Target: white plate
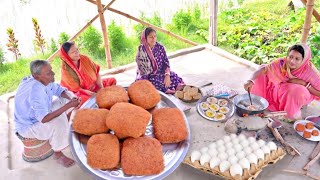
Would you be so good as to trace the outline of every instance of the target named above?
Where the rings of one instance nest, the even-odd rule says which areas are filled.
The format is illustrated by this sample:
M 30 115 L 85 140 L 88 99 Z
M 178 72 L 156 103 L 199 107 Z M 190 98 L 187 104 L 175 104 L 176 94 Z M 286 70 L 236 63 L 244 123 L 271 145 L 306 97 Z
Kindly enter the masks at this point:
M 309 122 L 313 124 L 314 124 L 313 122 L 306 120 L 297 120 L 294 124 L 293 129 L 294 127 L 294 129 L 299 135 L 308 140 L 313 141 L 320 141 L 320 135 L 316 136 L 312 136 L 311 134 L 311 138 L 307 138 L 303 137 L 303 132 L 298 132 L 296 129 L 296 125 L 300 123 L 304 125 Z M 312 129 L 308 129 L 308 131 L 312 132 L 312 130 L 318 130 L 320 134 L 320 132 L 319 129 L 315 127 Z

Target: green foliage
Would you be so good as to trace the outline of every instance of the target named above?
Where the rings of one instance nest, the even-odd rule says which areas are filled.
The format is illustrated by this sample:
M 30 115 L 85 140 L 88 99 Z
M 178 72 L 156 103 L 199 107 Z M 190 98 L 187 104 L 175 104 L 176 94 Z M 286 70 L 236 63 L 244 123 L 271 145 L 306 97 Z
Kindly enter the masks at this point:
M 183 11 L 185 10 L 181 10 L 179 11 L 173 16 L 172 21 L 174 26 L 179 30 L 183 32 L 183 31 L 187 31 L 192 21 L 192 17 L 189 12 Z
M 4 61 L 5 61 L 4 57 L 4 53 L 2 48 L 0 46 L 0 66 L 3 65 Z
M 144 13 L 142 12 L 140 12 L 140 17 L 138 17 L 142 20 L 159 27 L 162 27 L 161 17 L 160 17 L 159 13 L 157 13 L 155 12 L 151 18 L 146 17 Z M 134 27 L 133 28 L 136 33 L 136 38 L 140 41 L 142 31 L 146 28 L 145 26 L 139 23 L 139 24 L 134 25 Z M 158 34 L 157 35 L 157 40 L 161 40 L 162 38 L 162 36 Z
M 85 48 L 90 54 L 95 55 L 99 53 L 99 48 L 103 41 L 102 40 L 102 36 L 100 32 L 95 28 L 91 25 L 80 35 L 80 36 L 78 44 L 81 48 Z
M 116 24 L 114 19 L 108 27 L 108 33 L 109 37 L 111 54 L 118 54 L 125 51 L 127 47 L 127 40 L 126 35 L 123 31 L 122 27 L 117 25 Z
M 54 38 L 51 38 L 49 48 L 50 46 L 50 52 L 53 53 L 57 51 L 58 49 L 56 41 L 55 42 Z
M 15 33 L 14 33 L 12 28 L 7 28 L 8 42 L 6 45 L 7 46 L 9 51 L 13 52 L 15 56 L 15 59 L 18 60 L 18 57 L 21 55 L 19 51 L 18 45 L 18 41 L 15 37 Z
M 34 27 L 33 28 L 35 32 L 35 37 L 34 41 L 38 49 L 39 48 L 41 51 L 43 55 L 44 53 L 45 45 L 45 41 L 41 33 L 41 31 L 40 27 L 38 23 L 38 20 L 36 18 L 32 18 L 32 22 Z
M 312 53 L 312 59 L 311 59 L 314 65 L 319 69 L 320 65 L 320 28 L 318 28 L 314 34 L 310 35 L 309 41 L 308 43 L 311 49 Z
M 59 36 L 58 42 L 60 46 L 65 42 L 69 40 L 70 38 L 70 36 L 65 32 L 61 32 Z

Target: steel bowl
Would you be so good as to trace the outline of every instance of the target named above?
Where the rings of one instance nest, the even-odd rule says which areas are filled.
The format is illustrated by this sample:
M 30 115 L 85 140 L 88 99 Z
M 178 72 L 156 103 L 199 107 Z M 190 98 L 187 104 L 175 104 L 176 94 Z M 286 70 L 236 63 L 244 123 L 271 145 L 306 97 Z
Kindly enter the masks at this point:
M 251 94 L 252 103 L 258 106 L 258 110 L 248 110 L 246 107 L 246 105 L 250 105 L 249 95 L 247 94 L 242 94 L 235 96 L 233 100 L 234 104 L 236 107 L 236 113 L 241 117 L 243 117 L 245 115 L 251 115 L 263 113 L 263 112 L 269 105 L 268 101 L 262 97 L 255 95 Z

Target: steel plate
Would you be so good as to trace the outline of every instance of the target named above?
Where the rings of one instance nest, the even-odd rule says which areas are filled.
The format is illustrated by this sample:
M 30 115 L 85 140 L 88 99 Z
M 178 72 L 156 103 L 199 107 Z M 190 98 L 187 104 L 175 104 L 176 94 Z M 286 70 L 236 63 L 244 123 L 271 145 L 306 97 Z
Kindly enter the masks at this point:
M 320 135 L 316 136 L 311 135 L 311 137 L 310 138 L 306 138 L 303 136 L 303 132 L 298 132 L 296 129 L 297 124 L 301 124 L 305 125 L 306 123 L 310 123 L 315 124 L 311 121 L 305 120 L 299 120 L 295 121 L 295 122 L 293 126 L 294 130 L 302 137 L 308 140 L 313 141 L 320 141 Z M 316 130 L 320 131 L 320 129 L 318 129 L 315 125 L 313 129 L 308 129 L 308 131 Z
M 183 116 L 188 130 L 188 136 L 186 140 L 179 143 L 171 144 L 162 144 L 162 148 L 165 167 L 163 171 L 157 175 L 145 176 L 129 176 L 124 174 L 121 168 L 114 170 L 110 171 L 106 171 L 94 169 L 90 167 L 87 163 L 86 150 L 86 145 L 82 144 L 79 140 L 79 135 L 73 131 L 71 124 L 70 127 L 69 141 L 70 143 L 71 151 L 76 162 L 82 169 L 95 179 L 137 179 L 141 180 L 152 179 L 163 179 L 174 171 L 180 164 L 183 160 L 187 153 L 188 149 L 190 145 L 190 128 L 186 117 L 183 112 Z M 165 107 L 179 107 L 176 103 L 170 99 L 170 97 L 163 93 L 159 92 L 161 96 L 161 103 L 160 101 L 154 109 Z M 90 98 L 87 102 L 82 105 L 80 109 L 85 108 L 98 108 L 97 104 L 96 106 L 95 96 Z M 146 129 L 145 135 L 153 137 L 153 129 L 151 121 L 150 121 Z
M 235 111 L 235 108 L 233 103 L 230 99 L 221 97 L 209 96 L 204 96 L 198 101 L 197 106 L 197 110 L 200 115 L 206 119 L 211 121 L 220 122 L 224 122 L 228 119 L 232 117 Z M 205 111 L 204 110 L 200 108 L 200 104 L 203 102 L 207 102 L 206 101 L 208 97 L 214 97 L 218 99 L 224 99 L 228 101 L 228 103 L 227 107 L 229 108 L 229 112 L 226 114 L 226 118 L 222 120 L 216 120 L 213 118 L 208 117 L 205 115 Z

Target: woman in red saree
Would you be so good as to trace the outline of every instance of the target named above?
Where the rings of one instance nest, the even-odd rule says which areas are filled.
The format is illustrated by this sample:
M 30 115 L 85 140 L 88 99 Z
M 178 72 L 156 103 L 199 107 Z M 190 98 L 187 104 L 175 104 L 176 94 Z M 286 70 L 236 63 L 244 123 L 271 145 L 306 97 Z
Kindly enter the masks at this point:
M 313 99 L 320 100 L 320 74 L 310 60 L 311 58 L 311 49 L 305 44 L 300 45 L 295 45 L 289 48 L 288 55 L 287 57 L 278 59 L 267 65 L 262 65 L 253 75 L 251 79 L 244 84 L 244 89 L 249 90 L 254 94 L 264 97 L 269 103 L 268 109 L 271 111 L 286 111 L 289 119 L 295 120 L 301 118 L 301 110 L 302 106 L 309 104 Z
M 62 61 L 61 68 L 61 85 L 67 88 L 74 93 L 83 100 L 80 102 L 83 103 L 87 100 L 99 90 L 103 87 L 111 86 L 116 84 L 116 78 L 107 78 L 101 79 L 99 74 L 100 66 L 96 64 L 88 57 L 84 55 L 80 54 L 78 49 L 74 42 L 65 42 L 62 46 L 60 50 L 60 57 Z

